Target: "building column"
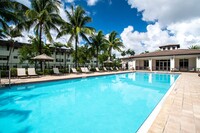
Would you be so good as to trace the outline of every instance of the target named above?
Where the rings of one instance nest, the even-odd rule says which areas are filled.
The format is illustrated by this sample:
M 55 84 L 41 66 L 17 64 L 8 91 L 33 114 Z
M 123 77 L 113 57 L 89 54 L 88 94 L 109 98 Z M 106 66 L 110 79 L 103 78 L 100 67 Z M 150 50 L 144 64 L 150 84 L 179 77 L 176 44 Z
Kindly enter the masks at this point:
M 173 56 L 171 59 L 170 57 L 170 71 L 172 71 L 175 67 L 175 60 Z
M 149 59 L 149 70 L 152 71 L 152 59 Z
M 196 57 L 196 70 L 199 71 L 200 71 L 200 56 L 198 57 Z
M 133 69 L 136 70 L 136 60 L 133 60 Z

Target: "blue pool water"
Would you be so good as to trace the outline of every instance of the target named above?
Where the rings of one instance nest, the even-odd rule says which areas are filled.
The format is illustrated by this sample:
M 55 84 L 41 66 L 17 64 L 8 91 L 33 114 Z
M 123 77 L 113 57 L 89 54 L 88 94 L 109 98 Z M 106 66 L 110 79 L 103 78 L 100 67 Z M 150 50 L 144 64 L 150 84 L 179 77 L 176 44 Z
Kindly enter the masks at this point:
M 59 81 L 38 83 L 14 86 L 10 89 L 6 88 L 0 90 L 0 133 L 28 133 L 26 132 L 35 133 L 35 132 L 42 133 L 120 133 L 132 133 L 136 132 L 165 94 L 176 79 L 179 76 L 175 74 L 167 74 L 141 73 L 137 72 L 135 73 L 131 73 L 94 77 Z

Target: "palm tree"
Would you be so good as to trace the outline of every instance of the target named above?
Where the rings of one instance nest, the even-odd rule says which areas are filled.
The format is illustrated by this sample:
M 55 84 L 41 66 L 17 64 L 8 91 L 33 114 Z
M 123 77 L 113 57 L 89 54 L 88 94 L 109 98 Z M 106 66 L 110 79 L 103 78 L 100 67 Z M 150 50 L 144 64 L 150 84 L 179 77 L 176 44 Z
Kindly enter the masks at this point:
M 96 63 L 97 68 L 98 66 L 98 57 L 99 59 L 98 55 L 99 57 L 99 53 L 101 49 L 101 47 L 102 49 L 104 45 L 105 47 L 105 37 L 102 31 L 100 31 L 96 34 L 92 34 L 92 36 L 90 38 L 91 42 L 90 43 L 91 46 L 95 48 L 93 49 L 96 50 L 95 54 L 96 52 L 95 56 L 97 60 Z
M 189 49 L 200 49 L 200 45 L 193 45 L 189 47 L 187 48 Z
M 110 33 L 108 39 L 107 38 L 106 43 L 108 47 L 108 51 L 110 59 L 111 59 L 112 55 L 112 50 L 116 50 L 120 52 L 121 52 L 121 48 L 125 47 L 124 46 L 122 42 L 121 43 L 120 38 L 117 38 L 117 32 L 114 31 Z
M 85 25 L 93 20 L 86 14 L 86 13 L 82 7 L 78 6 L 74 9 L 73 5 L 72 7 L 71 5 L 71 11 L 66 11 L 67 17 L 68 15 L 69 22 L 65 22 L 63 26 L 61 26 L 61 31 L 58 35 L 57 38 L 61 37 L 61 36 L 69 34 L 71 35 L 68 41 L 68 44 L 72 44 L 72 41 L 76 40 L 75 41 L 75 67 L 77 67 L 77 48 L 79 41 L 79 36 L 88 42 L 89 42 L 88 37 L 87 39 L 86 35 L 89 35 L 95 30 L 91 27 L 89 27 Z
M 12 23 L 16 24 L 20 22 L 20 20 L 21 22 L 24 16 L 24 12 L 27 8 L 26 6 L 16 1 L 12 0 L 1 0 L 0 3 L 0 26 L 1 24 L 0 33 L 0 38 L 5 38 L 9 29 L 9 24 L 14 24 Z
M 14 49 L 13 50 L 15 41 L 13 39 L 17 37 L 21 37 L 22 35 L 19 30 L 15 30 L 11 27 L 10 27 L 7 33 L 7 36 L 11 37 L 10 38 L 10 42 L 11 42 L 9 50 L 9 54 L 7 62 L 7 67 L 10 60 L 11 54 Z
M 34 31 L 37 37 L 38 35 L 39 39 L 39 54 L 42 54 L 42 38 L 43 32 L 46 36 L 47 38 L 51 43 L 53 40 L 50 31 L 51 29 L 56 31 L 59 32 L 59 30 L 57 27 L 57 25 L 61 25 L 63 22 L 62 18 L 59 15 L 59 7 L 61 3 L 59 0 L 32 0 L 31 3 L 31 8 L 27 10 L 25 14 L 27 18 L 26 19 L 24 22 L 18 25 L 18 28 L 23 29 L 30 30 L 31 27 L 34 26 Z M 42 64 L 40 61 L 40 66 L 42 70 Z

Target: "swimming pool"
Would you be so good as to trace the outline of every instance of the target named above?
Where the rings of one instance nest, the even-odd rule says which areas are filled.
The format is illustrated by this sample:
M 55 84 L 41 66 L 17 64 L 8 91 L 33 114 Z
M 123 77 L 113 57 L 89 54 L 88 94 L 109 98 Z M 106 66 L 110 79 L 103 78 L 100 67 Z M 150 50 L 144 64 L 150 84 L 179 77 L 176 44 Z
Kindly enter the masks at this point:
M 7 88 L 0 90 L 0 133 L 19 132 L 42 132 L 77 133 L 132 133 L 137 131 L 174 82 L 178 76 L 177 74 L 144 73 L 139 72 L 134 73 L 129 73 L 85 78 L 48 82 L 19 85 L 13 86 L 9 89 Z

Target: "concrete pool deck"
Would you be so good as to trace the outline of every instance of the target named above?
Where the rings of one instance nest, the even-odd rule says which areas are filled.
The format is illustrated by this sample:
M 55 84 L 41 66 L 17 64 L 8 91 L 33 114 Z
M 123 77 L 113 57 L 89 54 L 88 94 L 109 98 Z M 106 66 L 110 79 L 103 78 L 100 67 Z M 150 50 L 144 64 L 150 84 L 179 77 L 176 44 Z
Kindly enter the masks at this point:
M 197 73 L 182 73 L 180 77 L 177 80 L 172 90 L 165 100 L 161 107 L 161 109 L 159 113 L 150 128 L 148 132 L 153 133 L 170 132 L 187 132 L 196 133 L 200 132 L 200 77 L 198 77 Z M 132 71 L 114 71 L 112 72 L 97 72 L 89 74 L 70 74 L 58 76 L 42 76 L 38 78 L 31 78 L 15 79 L 11 79 L 11 83 L 14 84 L 18 84 L 36 82 L 48 81 L 53 80 L 68 79 L 85 77 L 103 75 L 115 74 L 119 73 L 134 72 Z M 3 79 L 0 81 L 4 84 L 8 84 L 8 79 Z
M 125 73 L 130 72 L 134 72 L 132 71 L 110 71 L 106 72 L 100 72 L 88 73 L 72 74 L 74 73 L 62 75 L 48 75 L 42 76 L 36 77 L 38 76 L 32 77 L 28 77 L 16 78 L 12 78 L 11 80 L 11 84 L 15 85 L 16 84 L 22 84 L 38 82 L 52 81 L 57 80 L 71 79 L 76 78 L 88 77 L 95 76 L 107 75 L 114 74 Z M 0 80 L 2 85 L 7 85 L 9 84 L 9 80 L 4 78 Z
M 171 92 L 168 96 L 164 102 L 160 111 L 150 128 L 148 132 L 151 133 L 163 133 L 161 132 L 178 133 L 182 132 L 189 133 L 200 133 L 200 77 L 198 77 L 197 73 L 182 73 L 180 77 L 177 80 Z

